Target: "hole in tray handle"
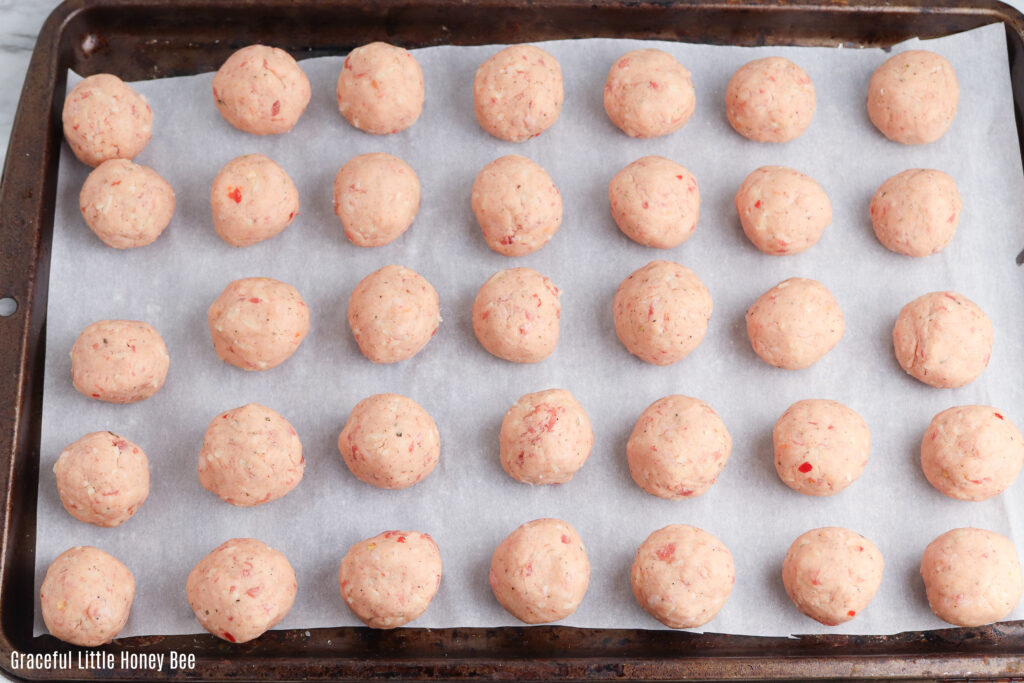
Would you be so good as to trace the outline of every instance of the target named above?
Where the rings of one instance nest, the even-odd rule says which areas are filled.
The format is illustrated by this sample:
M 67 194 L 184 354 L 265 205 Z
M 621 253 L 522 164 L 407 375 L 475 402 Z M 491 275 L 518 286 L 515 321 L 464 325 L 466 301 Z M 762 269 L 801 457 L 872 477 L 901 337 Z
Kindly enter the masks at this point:
M 17 311 L 18 307 L 17 301 L 11 297 L 0 297 L 0 317 L 10 317 Z

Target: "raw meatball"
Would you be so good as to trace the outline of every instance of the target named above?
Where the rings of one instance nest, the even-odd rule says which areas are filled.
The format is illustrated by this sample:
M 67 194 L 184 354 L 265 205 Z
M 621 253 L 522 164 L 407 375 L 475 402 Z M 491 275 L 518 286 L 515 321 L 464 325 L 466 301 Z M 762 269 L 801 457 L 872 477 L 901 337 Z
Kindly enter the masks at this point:
M 291 424 L 277 412 L 259 404 L 253 403 L 221 413 L 212 420 L 206 431 L 198 460 L 198 474 L 201 485 L 228 503 L 243 507 L 259 505 L 279 498 L 287 494 L 301 481 L 304 471 L 304 459 L 300 440 Z
M 135 582 L 132 574 L 124 564 L 104 551 L 88 546 L 76 546 L 59 555 L 49 566 L 40 590 L 42 618 L 50 634 L 63 641 L 79 646 L 92 647 L 109 643 L 120 633 L 128 618 L 135 592 Z
M 713 303 L 709 292 L 699 278 L 689 269 L 676 263 L 656 259 L 634 272 L 621 283 L 613 300 L 614 319 L 617 336 L 630 353 L 651 364 L 665 366 L 682 360 L 700 344 L 704 337 L 713 308 Z
M 679 395 L 662 397 L 646 408 L 639 418 L 627 442 L 627 457 L 632 479 L 645 491 L 658 497 L 676 500 L 702 495 L 713 485 L 728 461 L 731 451 L 731 437 L 720 417 L 709 405 L 697 399 Z
M 683 243 L 694 233 L 699 217 L 700 195 L 696 179 L 686 168 L 670 160 L 657 156 L 647 156 L 633 162 L 620 171 L 609 184 L 609 198 L 612 216 L 621 231 L 628 237 L 641 245 L 664 249 L 670 249 Z
M 959 96 L 959 86 L 953 66 L 944 58 L 932 52 L 920 50 L 911 50 L 892 56 L 874 72 L 869 84 L 867 99 L 868 114 L 875 126 L 890 140 L 909 145 L 929 143 L 941 137 L 950 126 L 956 114 Z
M 643 609 L 667 626 L 678 629 L 699 627 L 711 621 L 723 607 L 728 599 L 735 581 L 735 569 L 731 552 L 716 538 L 702 529 L 682 524 L 672 524 L 652 533 L 637 550 L 631 572 L 631 580 L 634 596 Z
M 413 270 L 395 265 L 389 265 L 365 277 L 355 288 L 350 297 L 347 316 L 349 325 L 362 353 L 373 362 L 385 364 L 406 360 L 416 355 L 436 333 L 441 321 L 438 295 L 428 281 Z
M 849 621 L 868 606 L 880 586 L 884 568 L 884 562 L 881 552 L 869 539 L 848 529 L 837 527 L 825 527 L 806 532 L 795 540 L 787 552 L 782 566 L 782 577 L 786 592 L 799 610 L 807 616 L 827 626 L 835 626 Z
M 844 317 L 837 301 L 823 284 L 812 279 L 792 278 L 780 283 L 757 299 L 746 313 L 747 331 L 754 351 L 768 364 L 785 369 L 803 369 L 816 363 L 836 345 L 844 334 Z
M 225 542 L 202 559 L 189 574 L 186 587 L 187 599 L 201 625 L 212 634 L 233 643 L 241 643 L 255 639 L 280 622 L 290 610 L 297 592 L 296 576 L 286 556 L 258 540 L 247 538 L 236 538 Z
M 148 496 L 150 476 L 147 456 L 137 445 L 112 432 L 104 431 L 87 434 L 64 449 L 53 467 L 59 495 L 64 508 L 77 520 L 102 527 L 117 527 L 132 517 Z
M 559 519 L 544 518 L 525 523 L 514 531 L 501 542 L 493 554 L 489 576 L 489 583 L 498 602 L 511 614 L 528 625 L 558 621 L 571 615 L 581 603 L 589 584 L 590 566 L 582 540 L 572 526 Z
M 814 85 L 806 72 L 793 62 L 781 57 L 769 57 L 751 61 L 738 69 L 728 83 L 725 100 L 727 118 L 734 129 L 748 139 L 760 142 L 784 143 L 799 137 L 810 126 L 816 107 L 816 95 Z
M 342 223 L 346 237 L 355 245 L 363 247 L 382 246 L 394 241 L 410 227 L 418 212 L 420 204 L 420 183 L 414 170 L 400 158 L 386 153 L 371 153 L 353 157 L 337 173 L 334 183 L 334 211 Z
M 410 127 L 421 114 L 425 97 L 423 73 L 418 62 L 408 50 L 381 42 L 374 42 L 352 50 L 345 59 L 343 69 L 337 81 L 337 101 L 340 112 L 351 125 L 365 132 L 378 135 L 396 133 Z
M 934 487 L 951 498 L 976 501 L 985 500 L 1001 493 L 1015 481 L 1024 463 L 1024 439 L 1016 426 L 1000 411 L 989 406 L 972 405 L 951 408 L 935 415 L 921 441 L 921 462 L 925 476 Z
M 442 573 L 442 558 L 436 543 L 429 535 L 410 531 L 388 531 L 353 545 L 341 561 L 338 578 L 342 598 L 355 615 L 369 627 L 380 629 L 396 628 L 416 619 L 425 612 L 439 587 Z
M 561 69 L 557 60 L 545 50 L 532 45 L 513 45 L 502 50 L 488 59 L 477 69 L 474 80 L 474 109 L 478 123 L 489 134 L 500 139 L 513 142 L 521 142 L 539 135 L 556 122 L 560 114 L 564 95 Z
M 163 340 L 157 331 L 146 322 L 123 320 L 100 320 L 86 327 L 75 341 L 71 351 L 72 376 L 74 388 L 84 395 L 106 402 L 124 404 L 141 401 L 155 394 L 164 384 L 169 366 L 169 356 Z
M 298 191 L 288 174 L 276 163 L 262 154 L 250 154 L 233 159 L 223 166 L 212 183 L 210 196 L 213 222 L 217 234 L 227 243 L 236 247 L 249 246 L 274 237 L 287 227 L 299 210 L 300 204 Z
M 604 108 L 610 120 L 626 134 L 635 138 L 650 138 L 666 135 L 680 129 L 692 117 L 696 104 L 696 96 L 689 71 L 667 52 L 655 49 L 644 49 L 629 52 L 619 58 L 611 67 L 604 88 Z
M 540 165 L 523 156 L 509 155 L 495 160 L 483 168 L 474 181 L 471 198 L 473 211 L 480 226 L 485 240 L 491 249 L 506 256 L 520 256 L 535 252 L 550 240 L 561 225 L 563 204 L 559 191 L 550 176 Z
M 296 61 L 285 50 L 261 45 L 251 45 L 237 51 L 229 57 L 216 73 L 212 82 L 213 95 L 218 109 L 226 121 L 237 129 L 257 135 L 279 134 L 288 132 L 303 114 L 310 100 L 311 90 L 309 80 Z
M 777 421 L 773 431 L 773 442 L 775 466 L 780 478 L 787 486 L 803 494 L 817 496 L 830 496 L 841 492 L 861 475 L 869 459 L 870 447 L 870 432 L 868 426 L 857 412 L 838 402 L 820 399 L 798 401 L 790 406 Z
M 920 257 L 940 252 L 952 241 L 960 218 L 962 203 L 955 181 L 948 175 L 940 171 L 925 169 L 910 169 L 887 179 L 874 195 L 870 204 L 870 215 L 876 236 L 885 247 L 895 252 L 911 256 Z
M 474 334 L 485 349 L 497 357 L 517 363 L 535 363 L 547 358 L 556 348 L 559 336 L 561 307 L 559 290 L 551 281 L 536 271 L 528 268 L 513 268 L 497 272 L 481 287 L 475 299 L 472 313 Z
M 265 370 L 275 367 L 290 357 L 299 347 L 309 330 L 310 318 L 308 309 L 297 290 L 289 284 L 270 278 L 257 277 L 237 280 L 229 284 L 208 310 L 208 323 L 216 354 L 225 362 L 245 370 Z
M 924 552 L 921 563 L 921 571 L 929 604 L 934 614 L 944 621 L 959 626 L 977 626 L 1001 620 L 1008 616 L 1016 606 L 1022 593 L 1022 573 L 1016 549 L 1009 539 L 995 532 L 976 528 L 960 528 L 948 531 L 931 542 Z
M 747 176 L 735 197 L 735 204 L 744 233 L 755 247 L 764 253 L 774 255 L 786 255 L 800 253 L 815 245 L 832 219 L 832 209 L 828 196 L 814 179 L 794 169 L 780 166 L 766 166 L 757 169 Z
M 530 484 L 562 484 L 568 482 L 589 457 L 593 446 L 594 438 L 589 418 L 583 408 L 570 392 L 562 389 L 552 389 L 523 395 L 506 413 L 500 431 L 500 461 L 505 472 L 518 481 Z
M 954 388 L 968 384 L 978 377 L 987 366 L 991 355 L 993 340 L 993 326 L 986 314 L 974 303 L 959 293 L 946 291 L 926 294 L 904 306 L 898 317 L 893 330 L 893 339 L 896 358 L 903 369 L 918 380 L 935 387 Z
M 360 401 L 353 409 L 338 439 L 338 448 L 345 462 L 354 475 L 362 481 L 382 489 L 405 489 L 427 477 L 437 465 L 440 453 L 440 436 L 435 423 L 426 410 L 413 400 L 404 396 L 386 393 L 374 395 Z
M 94 167 L 109 159 L 134 159 L 148 143 L 152 133 L 153 113 L 145 99 L 119 78 L 111 74 L 97 74 L 84 79 L 72 89 L 65 100 L 62 115 L 64 136 L 75 156 L 85 164 Z
M 119 249 L 126 249 L 145 246 L 156 240 L 170 222 L 175 210 L 175 194 L 173 188 L 153 170 L 124 159 L 112 159 L 102 163 L 89 174 L 80 192 L 80 209 L 87 226 L 108 246 Z

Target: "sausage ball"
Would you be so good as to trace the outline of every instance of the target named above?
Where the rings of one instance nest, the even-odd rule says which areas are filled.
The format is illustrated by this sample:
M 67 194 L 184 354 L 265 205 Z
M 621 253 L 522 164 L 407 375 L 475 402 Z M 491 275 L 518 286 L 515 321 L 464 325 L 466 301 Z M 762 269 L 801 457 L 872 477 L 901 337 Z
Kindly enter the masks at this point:
M 644 410 L 636 423 L 627 443 L 627 458 L 632 479 L 645 491 L 658 497 L 675 500 L 702 495 L 714 484 L 728 461 L 731 451 L 731 436 L 717 413 L 706 403 L 697 399 L 679 395 L 662 397 Z
M 776 470 L 781 480 L 792 489 L 803 494 L 817 496 L 830 496 L 841 492 L 861 475 L 868 461 L 870 450 L 870 430 L 858 413 L 838 402 L 820 399 L 801 400 L 790 406 L 777 421 L 773 431 L 774 458 Z
M 845 332 L 844 317 L 838 303 L 826 287 L 815 279 L 791 278 L 780 283 L 757 299 L 746 313 L 747 332 L 753 349 L 766 363 L 784 369 L 801 369 L 811 366 L 822 358 L 839 342 Z
M 762 252 L 771 255 L 786 255 L 800 253 L 815 245 L 832 219 L 832 208 L 829 198 L 821 187 L 813 178 L 791 168 L 779 166 L 766 166 L 757 169 L 748 175 L 736 194 L 734 201 L 744 233 L 753 245 Z
M 793 62 L 781 57 L 769 57 L 751 61 L 738 69 L 728 83 L 725 98 L 727 119 L 738 133 L 751 140 L 761 142 L 784 143 L 799 137 L 810 126 L 816 107 L 816 95 L 814 85 L 806 72 Z
M 703 340 L 713 308 L 713 303 L 709 292 L 697 275 L 687 268 L 676 263 L 656 259 L 636 271 L 620 284 L 613 301 L 613 314 L 617 336 L 629 352 L 648 363 L 661 366 L 669 365 L 681 360 L 691 353 Z
M 121 320 L 101 320 L 87 326 L 77 338 L 71 350 L 72 378 L 75 389 L 84 395 L 105 402 L 125 404 L 143 400 L 155 394 L 164 384 L 169 366 L 169 356 L 163 340 L 157 331 L 146 322 Z
M 867 108 L 872 123 L 889 139 L 906 145 L 919 145 L 935 141 L 946 132 L 956 115 L 960 91 L 955 71 L 946 59 L 933 52 L 921 50 L 909 50 L 892 56 L 874 72 L 868 85 Z
M 1000 411 L 989 406 L 971 405 L 954 407 L 941 412 L 932 419 L 922 439 L 920 451 L 922 468 L 927 479 L 938 490 L 951 498 L 974 501 L 986 500 L 1001 493 L 1015 481 L 1024 463 L 1024 438 L 1016 426 Z
M 311 87 L 308 79 L 296 61 L 285 50 L 261 45 L 251 45 L 234 52 L 216 72 L 212 82 L 213 95 L 217 108 L 228 123 L 239 130 L 257 135 L 283 134 L 291 130 L 306 109 L 311 97 Z
M 559 191 L 550 176 L 540 165 L 522 156 L 508 155 L 491 162 L 480 171 L 473 184 L 471 200 L 473 212 L 479 224 L 486 242 L 491 249 L 506 256 L 520 256 L 535 252 L 548 243 L 561 225 L 563 204 Z
M 879 241 L 891 251 L 915 257 L 921 257 L 940 252 L 953 240 L 960 218 L 962 203 L 955 181 L 948 175 L 940 171 L 927 169 L 910 169 L 887 179 L 873 196 L 870 205 L 870 215 L 874 231 Z
M 393 363 L 414 357 L 436 333 L 441 321 L 439 299 L 435 290 L 425 278 L 410 269 L 395 265 L 389 265 L 365 277 L 356 287 L 350 296 L 347 315 L 349 325 L 362 353 L 371 361 L 381 364 Z
M 966 385 L 978 377 L 986 368 L 990 358 L 993 342 L 993 326 L 986 314 L 973 302 L 957 292 L 945 291 L 926 294 L 903 306 L 892 332 L 896 359 L 906 372 L 923 383 L 942 388 L 953 388 Z
M 617 59 L 609 71 L 604 88 L 604 108 L 610 120 L 630 137 L 639 138 L 659 137 L 674 132 L 687 123 L 695 110 L 696 96 L 689 71 L 667 52 L 656 49 L 643 49 L 629 52 Z
M 78 520 L 101 527 L 116 527 L 131 518 L 149 495 L 150 476 L 147 456 L 137 445 L 112 432 L 103 431 L 88 434 L 77 440 L 62 451 L 53 468 L 60 498 L 65 509 Z
M 564 619 L 576 611 L 588 588 L 590 576 L 590 565 L 582 540 L 574 528 L 566 522 L 558 519 L 544 518 L 525 523 L 514 531 L 499 544 L 492 557 L 489 582 L 496 599 L 513 616 L 528 624 L 548 623 Z
M 80 192 L 79 203 L 82 215 L 87 225 L 100 240 L 110 247 L 124 249 L 146 246 L 156 240 L 170 222 L 175 210 L 176 199 L 173 188 L 153 170 L 124 159 L 111 159 L 103 162 L 89 174 Z
M 479 125 L 490 135 L 506 141 L 521 142 L 539 135 L 555 123 L 560 115 L 564 94 L 561 69 L 557 60 L 545 50 L 532 45 L 511 45 L 488 59 L 477 69 L 474 80 L 474 110 Z
M 275 367 L 289 358 L 298 348 L 309 331 L 310 321 L 309 310 L 296 289 L 289 284 L 270 278 L 257 277 L 237 280 L 229 284 L 208 310 L 208 323 L 216 354 L 225 362 L 248 371 L 265 370 Z
M 682 524 L 673 524 L 652 533 L 638 548 L 631 568 L 631 582 L 634 596 L 642 608 L 665 625 L 677 629 L 699 627 L 711 621 L 723 607 L 728 599 L 735 581 L 735 568 L 731 553 L 723 543 L 702 529 Z
M 109 159 L 132 159 L 139 154 L 152 138 L 153 113 L 145 99 L 119 78 L 111 74 L 97 74 L 80 81 L 68 94 L 63 105 L 62 118 L 64 136 L 76 158 L 94 168 Z
M 338 578 L 342 598 L 355 615 L 367 626 L 378 629 L 392 629 L 413 621 L 425 612 L 439 587 L 442 573 L 442 558 L 437 545 L 429 535 L 412 531 L 389 531 L 359 542 L 352 546 L 341 561 Z
M 40 592 L 42 618 L 50 634 L 65 642 L 84 647 L 94 647 L 111 642 L 122 630 L 128 618 L 135 592 L 135 582 L 132 574 L 124 564 L 104 551 L 88 546 L 76 546 L 62 553 L 48 567 Z
M 396 394 L 377 394 L 362 400 L 353 408 L 338 438 L 338 449 L 351 472 L 361 481 L 383 489 L 405 489 L 427 477 L 437 465 L 440 453 L 440 437 L 436 424 L 427 411 L 412 399 Z
M 524 483 L 540 485 L 545 484 L 562 484 L 568 482 L 589 457 L 593 446 L 594 436 L 589 419 L 583 408 L 570 392 L 562 389 L 552 389 L 523 395 L 505 414 L 500 431 L 500 460 L 503 468 L 510 477 Z
M 530 268 L 513 268 L 500 271 L 487 280 L 477 294 L 472 311 L 474 332 L 481 345 L 490 353 L 505 360 L 518 363 L 536 363 L 548 357 L 556 348 L 559 336 L 561 307 L 559 289 L 547 278 Z
M 227 243 L 236 247 L 250 246 L 276 236 L 288 226 L 299 211 L 300 204 L 298 190 L 287 173 L 276 163 L 262 154 L 250 154 L 233 159 L 223 166 L 212 183 L 210 196 L 213 224 L 218 235 Z
M 380 135 L 397 133 L 411 126 L 421 114 L 425 97 L 423 73 L 419 63 L 408 50 L 382 42 L 374 42 L 354 49 L 347 56 L 337 82 L 336 94 L 339 111 L 351 125 L 365 132 Z
M 371 153 L 353 157 L 337 173 L 334 183 L 334 211 L 342 223 L 346 237 L 355 245 L 363 247 L 383 246 L 395 240 L 409 228 L 417 215 L 420 204 L 420 183 L 414 170 L 400 158 L 386 153 Z
M 646 156 L 633 162 L 621 170 L 610 182 L 608 191 L 612 217 L 625 236 L 642 245 L 662 249 L 670 249 L 683 243 L 693 234 L 699 218 L 700 194 L 695 177 L 683 166 L 659 156 Z

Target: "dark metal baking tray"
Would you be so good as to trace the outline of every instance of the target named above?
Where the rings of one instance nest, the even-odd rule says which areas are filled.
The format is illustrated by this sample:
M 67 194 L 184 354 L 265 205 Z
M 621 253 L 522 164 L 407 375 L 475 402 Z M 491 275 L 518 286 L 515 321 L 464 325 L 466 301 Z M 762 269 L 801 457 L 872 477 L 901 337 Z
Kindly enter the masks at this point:
M 1005 23 L 1011 73 L 1012 88 L 1019 139 L 1024 108 L 1024 14 L 995 0 L 660 0 L 648 3 L 625 0 L 485 0 L 473 3 L 456 0 L 70 0 L 55 10 L 42 28 L 21 96 L 0 187 L 0 296 L 16 299 L 17 312 L 0 320 L 0 495 L 4 496 L 0 532 L 0 669 L 20 679 L 419 679 L 426 678 L 524 680 L 551 679 L 986 678 L 1024 675 L 1024 622 L 886 636 L 817 635 L 798 638 L 765 638 L 681 632 L 543 627 L 376 631 L 351 627 L 271 632 L 248 644 L 232 645 L 208 635 L 123 638 L 101 649 L 115 654 L 189 652 L 198 658 L 195 670 L 150 672 L 124 669 L 10 672 L 10 652 L 66 652 L 78 650 L 47 635 L 33 638 L 35 526 L 48 280 L 66 70 L 86 75 L 112 71 L 128 81 L 214 71 L 234 49 L 257 42 L 283 47 L 299 58 L 341 54 L 376 39 L 410 47 L 444 44 L 482 44 L 593 37 L 645 38 L 734 45 L 888 46 L 912 37 L 939 37 L 996 22 Z

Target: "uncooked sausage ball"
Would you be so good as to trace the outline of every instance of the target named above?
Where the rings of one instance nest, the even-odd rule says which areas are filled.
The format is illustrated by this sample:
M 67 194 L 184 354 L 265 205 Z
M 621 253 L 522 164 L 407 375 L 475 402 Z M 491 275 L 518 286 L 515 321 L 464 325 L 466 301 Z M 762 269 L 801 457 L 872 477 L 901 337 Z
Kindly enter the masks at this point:
M 164 384 L 169 366 L 169 356 L 163 340 L 157 331 L 146 322 L 121 320 L 101 320 L 85 328 L 76 340 L 71 351 L 72 377 L 75 389 L 84 395 L 106 402 L 124 404 L 141 401 L 155 394 Z
M 50 634 L 63 641 L 83 647 L 93 647 L 111 642 L 122 630 L 128 618 L 135 592 L 135 582 L 132 574 L 124 564 L 104 551 L 88 546 L 76 546 L 64 552 L 53 561 L 48 568 L 40 590 L 42 618 Z
M 986 500 L 1001 493 L 1015 481 L 1024 463 L 1024 440 L 1020 431 L 1000 410 L 984 405 L 970 405 L 950 408 L 936 415 L 925 432 L 921 444 L 921 463 L 926 478 L 939 491 L 952 498 L 975 501 Z
M 827 626 L 835 626 L 851 620 L 868 606 L 880 586 L 884 568 L 884 562 L 881 552 L 869 539 L 848 529 L 837 527 L 825 527 L 806 532 L 795 540 L 787 552 L 782 566 L 782 577 L 786 592 L 800 611 L 807 616 Z
M 175 210 L 175 194 L 172 187 L 153 170 L 124 159 L 112 159 L 102 163 L 89 174 L 80 192 L 79 205 L 85 222 L 97 237 L 110 247 L 125 249 L 145 246 L 156 240 L 170 222 Z
M 731 451 L 731 437 L 720 417 L 709 405 L 699 399 L 678 395 L 672 395 L 659 399 L 646 408 L 639 418 L 627 442 L 627 459 L 632 479 L 645 491 L 658 497 L 676 500 L 702 495 L 713 485 L 728 461 Z
M 400 158 L 386 153 L 371 153 L 353 157 L 337 173 L 334 183 L 334 211 L 342 223 L 346 237 L 355 245 L 363 247 L 382 246 L 394 241 L 410 227 L 417 214 L 420 204 L 420 183 L 414 170 Z
M 502 422 L 500 433 L 500 461 L 505 472 L 518 481 L 531 484 L 560 484 L 568 482 L 589 457 L 594 440 L 591 424 L 584 409 L 570 392 L 562 389 L 552 389 L 523 395 L 507 412 Z
M 277 412 L 259 404 L 252 403 L 222 413 L 213 419 L 206 430 L 198 460 L 198 476 L 202 486 L 228 503 L 243 507 L 259 505 L 279 498 L 287 494 L 301 481 L 304 471 L 304 460 L 300 439 L 291 424 Z
M 791 278 L 780 283 L 757 299 L 746 313 L 747 332 L 754 351 L 768 364 L 785 369 L 802 369 L 814 364 L 830 351 L 841 339 L 845 330 L 843 314 L 838 303 L 826 287 L 818 281 L 801 278 Z
M 439 587 L 442 574 L 442 558 L 437 545 L 429 535 L 413 531 L 389 531 L 359 542 L 352 546 L 341 561 L 338 576 L 341 595 L 345 603 L 358 618 L 369 627 L 379 629 L 392 629 L 413 621 L 425 612 Z
M 427 344 L 437 331 L 441 320 L 438 294 L 426 279 L 410 269 L 395 265 L 389 265 L 367 276 L 356 286 L 350 297 L 347 315 L 349 325 L 362 353 L 372 362 L 384 364 L 397 362 L 413 357 Z
M 816 95 L 814 85 L 806 72 L 793 62 L 781 57 L 769 57 L 751 61 L 738 69 L 728 83 L 725 100 L 727 117 L 734 130 L 752 141 L 781 143 L 790 141 L 800 136 L 810 125 L 816 108 Z
M 650 138 L 666 135 L 679 129 L 688 122 L 696 107 L 696 97 L 689 71 L 667 52 L 655 49 L 643 49 L 629 52 L 619 58 L 612 66 L 607 77 L 604 90 L 604 108 L 611 121 L 629 136 L 636 138 Z
M 561 307 L 558 288 L 548 279 L 530 268 L 514 268 L 498 272 L 485 282 L 477 294 L 472 311 L 474 332 L 481 345 L 492 354 L 500 358 L 517 363 L 535 363 L 547 358 L 556 348 L 559 336 Z
M 337 100 L 339 111 L 351 125 L 367 133 L 382 135 L 399 132 L 411 126 L 421 114 L 425 97 L 423 73 L 419 63 L 408 50 L 382 42 L 375 42 L 353 49 L 346 58 L 337 82 Z
M 957 292 L 945 291 L 926 294 L 905 305 L 897 318 L 892 334 L 896 358 L 906 372 L 920 381 L 935 387 L 954 388 L 969 384 L 982 373 L 989 363 L 993 342 L 993 326 L 986 314 L 974 303 Z
M 559 519 L 544 518 L 525 523 L 514 531 L 499 544 L 492 557 L 489 582 L 496 599 L 513 616 L 528 624 L 548 623 L 564 619 L 576 611 L 588 588 L 590 575 L 590 564 L 581 538 L 572 526 Z
M 76 85 L 66 97 L 62 114 L 64 136 L 75 156 L 85 164 L 94 167 L 109 159 L 134 159 L 148 143 L 152 135 L 153 113 L 145 99 L 119 78 L 111 74 L 98 74 L 86 78 Z
M 479 224 L 486 242 L 491 249 L 506 256 L 520 256 L 535 252 L 546 244 L 554 235 L 562 221 L 562 199 L 558 189 L 549 175 L 540 165 L 527 158 L 516 155 L 508 155 L 491 162 L 480 171 L 473 184 L 471 201 L 474 214 Z
M 237 280 L 229 284 L 208 310 L 208 323 L 216 354 L 225 362 L 245 370 L 255 371 L 273 368 L 286 360 L 296 351 L 309 331 L 310 319 L 309 311 L 297 290 L 289 284 L 270 278 L 257 277 Z
M 895 252 L 916 257 L 921 257 L 940 252 L 952 241 L 960 219 L 962 203 L 955 181 L 948 175 L 940 171 L 927 169 L 910 169 L 887 179 L 876 192 L 870 203 L 870 215 L 875 234 L 885 247 Z
M 354 475 L 362 481 L 382 489 L 402 489 L 407 488 L 427 477 L 437 465 L 440 453 L 440 437 L 436 424 L 427 411 L 412 399 L 396 394 L 377 394 L 362 400 L 353 409 L 338 439 L 338 448 L 346 464 Z
M 772 255 L 786 255 L 800 253 L 815 245 L 832 219 L 832 208 L 828 196 L 814 179 L 794 169 L 780 166 L 766 166 L 757 169 L 747 176 L 737 193 L 734 201 L 744 233 L 753 245 L 764 253 Z
M 696 178 L 683 166 L 659 156 L 647 156 L 633 162 L 621 170 L 609 183 L 609 198 L 612 216 L 621 231 L 632 240 L 642 245 L 663 249 L 670 249 L 683 243 L 693 234 L 699 218 L 700 194 Z
M 53 468 L 60 498 L 65 509 L 78 520 L 101 527 L 116 527 L 131 518 L 147 498 L 149 492 L 150 476 L 147 456 L 137 445 L 112 432 L 104 431 L 87 434 L 62 450 Z
M 213 95 L 218 109 L 226 121 L 237 129 L 257 135 L 281 134 L 289 131 L 303 114 L 310 100 L 311 92 L 309 80 L 296 61 L 285 50 L 261 45 L 251 45 L 237 51 L 229 57 L 216 73 L 212 82 Z
M 300 204 L 298 190 L 287 173 L 276 163 L 262 154 L 250 154 L 233 159 L 223 166 L 212 183 L 210 196 L 213 224 L 218 235 L 228 244 L 238 247 L 249 246 L 274 237 L 288 226 L 298 212 Z
M 235 538 L 224 543 L 203 558 L 190 572 L 186 586 L 187 599 L 201 625 L 212 634 L 233 643 L 242 643 L 255 639 L 280 622 L 290 610 L 297 592 L 296 574 L 284 554 L 258 540 L 247 538 Z
M 820 399 L 801 400 L 790 406 L 777 421 L 773 431 L 773 443 L 775 467 L 780 479 L 790 488 L 806 495 L 829 496 L 839 493 L 860 477 L 869 459 L 870 447 L 870 431 L 864 420 L 853 410 L 838 402 Z
M 722 542 L 702 529 L 682 524 L 673 524 L 652 533 L 638 548 L 631 568 L 631 582 L 634 596 L 642 608 L 665 625 L 677 629 L 699 627 L 711 621 L 723 607 L 728 599 L 735 581 L 735 568 L 731 553 Z
M 713 308 L 713 303 L 709 292 L 697 275 L 687 268 L 671 261 L 656 260 L 634 272 L 621 283 L 613 300 L 613 314 L 617 336 L 629 352 L 648 363 L 663 366 L 680 361 L 692 352 L 703 340 Z
M 925 585 L 928 602 L 934 614 L 944 621 L 959 626 L 977 626 L 1002 620 L 1010 614 L 1016 606 L 1022 593 L 1022 572 L 1016 549 L 1010 539 L 991 531 L 975 528 L 957 528 L 944 533 L 931 542 L 924 551 L 920 569 Z
M 939 54 L 923 50 L 909 50 L 892 56 L 873 73 L 868 87 L 867 106 L 869 117 L 876 127 L 889 139 L 904 144 L 915 145 L 933 142 L 942 136 L 952 123 L 957 111 L 959 96 L 959 86 L 953 66 Z
M 541 134 L 556 122 L 560 114 L 564 95 L 561 69 L 557 60 L 545 50 L 532 45 L 513 45 L 502 50 L 488 59 L 477 69 L 474 80 L 474 108 L 478 124 L 490 135 L 506 141 L 521 142 Z

